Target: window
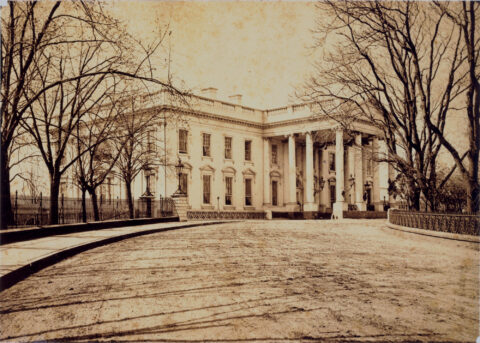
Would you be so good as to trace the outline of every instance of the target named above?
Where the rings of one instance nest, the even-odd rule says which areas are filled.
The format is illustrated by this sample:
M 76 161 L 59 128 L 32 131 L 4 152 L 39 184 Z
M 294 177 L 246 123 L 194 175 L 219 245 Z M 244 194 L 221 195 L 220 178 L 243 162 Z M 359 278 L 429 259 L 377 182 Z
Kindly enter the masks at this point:
M 245 205 L 248 206 L 252 206 L 252 184 L 251 179 L 245 179 Z
M 233 179 L 232 177 L 226 177 L 225 180 L 225 184 L 226 188 L 225 193 L 225 205 L 232 205 L 232 197 L 233 189 L 232 185 Z
M 230 137 L 225 137 L 225 158 L 227 159 L 231 159 L 232 157 L 232 138 Z
M 211 135 L 206 133 L 203 133 L 203 156 L 210 156 L 210 141 Z
M 183 129 L 180 129 L 179 132 L 179 153 L 188 153 L 188 131 Z
M 271 148 L 271 163 L 273 164 L 277 164 L 277 145 L 272 145 Z
M 156 152 L 155 135 L 155 131 L 151 130 L 149 131 L 147 131 L 147 153 L 151 153 Z
M 373 175 L 372 174 L 372 170 L 373 160 L 370 158 L 368 158 L 366 162 L 366 174 L 369 176 Z
M 146 188 L 145 190 L 149 189 L 147 190 L 152 194 L 156 193 L 155 192 L 155 174 L 151 173 L 145 173 Z
M 210 204 L 211 200 L 210 198 L 211 196 L 210 192 L 211 180 L 211 176 L 209 175 L 203 175 L 203 203 L 206 204 Z
M 329 162 L 328 160 L 329 166 L 329 171 L 335 171 L 335 153 L 331 152 L 329 152 Z
M 277 206 L 278 204 L 278 189 L 277 191 L 278 186 L 278 182 L 276 181 L 272 181 L 272 204 L 273 206 Z
M 107 198 L 109 201 L 109 203 L 112 199 L 112 177 L 107 177 L 106 180 L 105 184 L 107 188 Z
M 247 161 L 251 161 L 251 141 L 245 141 L 245 160 Z
M 180 175 L 180 189 L 183 194 L 188 195 L 188 174 L 184 173 L 183 173 L 181 174 Z
M 61 181 L 60 184 L 59 190 L 59 194 L 65 194 L 67 191 L 67 182 L 63 181 Z

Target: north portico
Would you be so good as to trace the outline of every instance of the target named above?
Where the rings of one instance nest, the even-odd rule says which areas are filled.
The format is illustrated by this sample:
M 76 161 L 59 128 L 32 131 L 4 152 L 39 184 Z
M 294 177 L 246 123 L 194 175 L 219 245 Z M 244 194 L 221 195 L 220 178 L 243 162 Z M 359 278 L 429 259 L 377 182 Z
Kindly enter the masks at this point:
M 301 132 L 297 132 L 292 128 L 292 133 L 273 136 L 264 137 L 264 187 L 263 192 L 264 208 L 279 211 L 303 211 L 306 217 L 313 217 L 315 212 L 332 212 L 335 217 L 343 218 L 343 211 L 354 210 L 364 211 L 368 209 L 383 210 L 384 204 L 390 200 L 388 194 L 388 165 L 384 162 L 376 163 L 372 160 L 372 156 L 375 152 L 384 153 L 383 142 L 370 133 L 360 132 L 348 134 L 338 126 L 336 128 Z M 278 158 L 278 151 L 282 151 L 283 159 Z M 278 187 L 282 182 L 284 187 Z

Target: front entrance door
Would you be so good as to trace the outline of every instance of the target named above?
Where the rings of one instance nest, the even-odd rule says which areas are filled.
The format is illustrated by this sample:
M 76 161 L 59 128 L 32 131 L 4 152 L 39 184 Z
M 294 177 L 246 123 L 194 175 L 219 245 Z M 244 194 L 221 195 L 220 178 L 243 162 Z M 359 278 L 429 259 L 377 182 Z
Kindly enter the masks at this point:
M 367 188 L 365 192 L 366 198 L 366 206 L 367 210 L 372 211 L 374 210 L 374 207 L 372 206 L 371 197 L 371 188 Z
M 272 181 L 272 204 L 273 206 L 277 206 L 278 204 L 278 192 L 277 190 L 278 186 L 278 182 L 276 181 Z

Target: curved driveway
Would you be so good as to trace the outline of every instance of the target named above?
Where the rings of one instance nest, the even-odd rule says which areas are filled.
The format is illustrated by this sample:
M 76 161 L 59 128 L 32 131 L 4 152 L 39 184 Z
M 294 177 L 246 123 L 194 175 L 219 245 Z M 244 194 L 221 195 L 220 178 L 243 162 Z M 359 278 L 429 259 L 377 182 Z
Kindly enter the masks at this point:
M 166 232 L 130 239 L 85 252 L 45 269 L 0 293 L 0 340 L 23 341 L 53 340 L 58 341 L 168 341 L 240 341 L 281 342 L 303 341 L 414 342 L 473 342 L 478 334 L 479 316 L 478 310 L 479 244 L 460 242 L 418 235 L 382 228 L 384 221 L 351 221 L 342 222 L 320 221 L 271 221 L 232 223 Z

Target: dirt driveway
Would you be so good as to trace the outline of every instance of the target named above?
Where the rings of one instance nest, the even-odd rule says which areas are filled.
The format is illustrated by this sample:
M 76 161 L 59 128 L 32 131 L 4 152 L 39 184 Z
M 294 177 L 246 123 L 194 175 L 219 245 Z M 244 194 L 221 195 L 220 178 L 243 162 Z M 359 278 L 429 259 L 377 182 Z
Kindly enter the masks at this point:
M 475 342 L 479 328 L 479 258 L 478 245 L 400 232 L 383 228 L 383 221 L 351 221 L 337 223 L 326 221 L 266 221 L 233 223 L 160 233 L 127 240 L 85 252 L 41 271 L 0 294 L 0 341 L 126 341 L 130 342 L 161 341 L 173 342 L 228 341 L 291 342 L 296 341 L 347 342 Z

